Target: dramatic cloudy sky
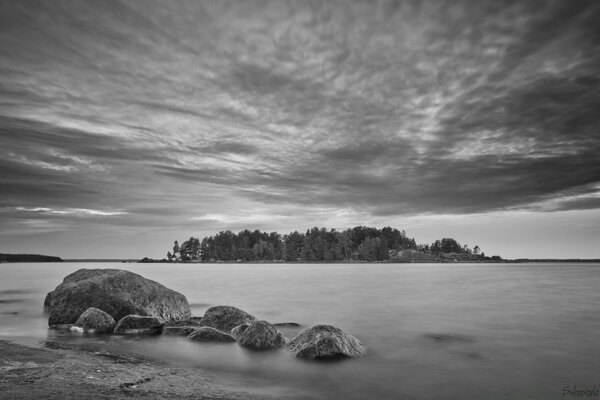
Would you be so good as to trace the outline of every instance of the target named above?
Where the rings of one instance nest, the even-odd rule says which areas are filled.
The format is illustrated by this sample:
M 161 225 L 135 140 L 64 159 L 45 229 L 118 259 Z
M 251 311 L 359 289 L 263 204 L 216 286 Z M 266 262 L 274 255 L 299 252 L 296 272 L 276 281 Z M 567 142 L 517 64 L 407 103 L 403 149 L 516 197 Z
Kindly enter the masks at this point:
M 2 0 L 0 8 L 0 252 L 37 252 L 69 257 L 163 257 L 173 240 L 247 228 L 284 232 L 318 226 L 341 229 L 355 225 L 392 226 L 404 229 L 421 244 L 449 236 L 472 246 L 478 244 L 486 253 L 512 257 L 600 257 L 600 1 L 594 1 L 325 1 L 138 1 L 132 0 L 42 1 Z

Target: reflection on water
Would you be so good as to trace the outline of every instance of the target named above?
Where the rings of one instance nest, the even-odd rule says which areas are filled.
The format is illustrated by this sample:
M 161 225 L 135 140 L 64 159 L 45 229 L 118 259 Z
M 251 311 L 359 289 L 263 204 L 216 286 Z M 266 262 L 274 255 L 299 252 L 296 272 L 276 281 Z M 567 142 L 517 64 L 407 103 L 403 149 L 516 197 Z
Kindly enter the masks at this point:
M 282 385 L 300 398 L 365 399 L 471 399 L 545 399 L 562 398 L 562 386 L 592 386 L 596 384 L 600 353 L 599 278 L 600 264 L 579 264 L 509 265 L 505 264 L 359 265 L 191 265 L 87 264 L 88 268 L 127 268 L 185 294 L 195 315 L 202 315 L 209 306 L 223 304 L 234 305 L 270 322 L 294 322 L 303 326 L 288 325 L 279 328 L 289 338 L 301 330 L 319 323 L 333 324 L 361 339 L 369 349 L 365 359 L 325 364 L 297 360 L 285 349 L 268 352 L 253 352 L 233 344 L 198 344 L 176 337 L 147 337 L 95 336 L 48 330 L 42 307 L 45 294 L 59 284 L 64 276 L 83 265 L 65 263 L 60 265 L 34 264 L 0 264 L 0 335 L 37 337 L 55 343 L 80 342 L 116 352 L 130 351 L 188 366 L 252 377 L 259 386 Z

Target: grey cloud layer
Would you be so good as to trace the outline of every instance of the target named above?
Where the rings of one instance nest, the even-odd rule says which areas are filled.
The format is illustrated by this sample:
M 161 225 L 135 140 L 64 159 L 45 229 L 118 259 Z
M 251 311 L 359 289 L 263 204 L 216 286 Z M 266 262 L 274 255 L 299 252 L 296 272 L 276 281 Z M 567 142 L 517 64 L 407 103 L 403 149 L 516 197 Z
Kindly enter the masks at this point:
M 594 1 L 335 2 L 259 1 L 246 2 L 142 1 L 34 2 L 4 1 L 0 7 L 0 135 L 2 207 L 45 207 L 128 211 L 122 218 L 142 224 L 161 215 L 170 220 L 202 201 L 211 208 L 208 190 L 223 198 L 231 194 L 254 203 L 349 207 L 376 215 L 467 213 L 519 208 L 549 210 L 598 208 L 600 173 L 600 27 L 600 4 Z

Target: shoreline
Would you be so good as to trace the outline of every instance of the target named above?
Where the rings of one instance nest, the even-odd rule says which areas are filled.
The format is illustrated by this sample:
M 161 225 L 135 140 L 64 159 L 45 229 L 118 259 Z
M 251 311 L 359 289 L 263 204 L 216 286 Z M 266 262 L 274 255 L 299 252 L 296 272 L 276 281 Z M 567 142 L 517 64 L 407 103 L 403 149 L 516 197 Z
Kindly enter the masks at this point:
M 198 399 L 212 400 L 281 398 L 281 394 L 272 397 L 252 384 L 254 390 L 245 385 L 243 377 L 225 373 L 216 373 L 197 368 L 180 366 L 169 362 L 156 360 L 133 353 L 108 351 L 98 344 L 69 343 L 68 341 L 42 340 L 33 338 L 0 336 L 0 399 L 37 398 L 53 399 L 76 398 L 95 398 L 110 399 L 133 398 Z

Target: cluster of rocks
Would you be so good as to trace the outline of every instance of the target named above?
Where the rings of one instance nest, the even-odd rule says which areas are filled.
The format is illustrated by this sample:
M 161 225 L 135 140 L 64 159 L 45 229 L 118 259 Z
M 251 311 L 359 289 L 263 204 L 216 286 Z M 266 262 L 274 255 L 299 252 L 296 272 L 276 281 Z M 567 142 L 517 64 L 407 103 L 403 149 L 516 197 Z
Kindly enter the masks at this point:
M 45 298 L 44 306 L 49 315 L 49 327 L 67 327 L 72 330 L 89 333 L 109 333 L 122 335 L 135 334 L 159 334 L 185 336 L 189 340 L 199 342 L 235 342 L 248 349 L 261 351 L 280 348 L 285 346 L 299 358 L 310 359 L 334 359 L 350 357 L 361 357 L 367 349 L 359 340 L 331 325 L 317 325 L 298 334 L 290 341 L 270 322 L 261 320 L 238 308 L 230 306 L 217 306 L 209 308 L 202 317 L 192 317 L 187 299 L 181 294 L 131 272 L 111 269 L 82 269 L 66 277 L 58 287 Z

